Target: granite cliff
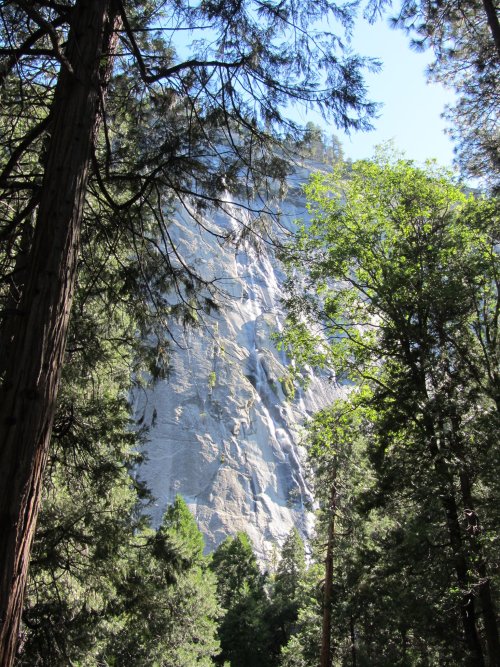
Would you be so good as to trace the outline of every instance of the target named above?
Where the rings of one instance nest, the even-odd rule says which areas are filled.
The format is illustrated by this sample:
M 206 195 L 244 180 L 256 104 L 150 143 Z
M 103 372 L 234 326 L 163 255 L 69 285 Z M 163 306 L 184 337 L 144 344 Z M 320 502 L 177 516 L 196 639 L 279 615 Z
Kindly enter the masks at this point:
M 256 244 L 252 237 L 238 243 L 222 243 L 198 227 L 186 216 L 178 215 L 173 228 L 177 252 L 205 278 L 216 278 L 226 293 L 225 304 L 220 313 L 204 317 L 204 326 L 193 328 L 176 327 L 173 333 L 179 346 L 173 353 L 169 378 L 156 384 L 153 389 L 137 392 L 134 400 L 137 419 L 149 428 L 145 450 L 146 460 L 137 475 L 146 482 L 157 500 L 151 510 L 154 523 L 159 522 L 166 506 L 179 493 L 184 497 L 194 514 L 210 549 L 229 535 L 241 530 L 248 532 L 260 559 L 264 564 L 294 525 L 306 536 L 311 530 L 311 514 L 307 511 L 311 498 L 303 468 L 303 453 L 299 445 L 301 424 L 307 416 L 330 401 L 337 390 L 330 381 L 312 376 L 309 389 L 292 395 L 285 379 L 287 359 L 275 349 L 270 334 L 280 328 L 283 317 L 280 301 L 284 273 L 271 245 L 264 243 Z M 307 177 L 307 169 L 301 169 L 290 178 L 287 197 L 281 204 L 283 223 L 288 224 L 304 214 L 304 201 L 300 185 Z M 221 230 L 238 229 L 238 221 L 219 213 L 210 223 Z

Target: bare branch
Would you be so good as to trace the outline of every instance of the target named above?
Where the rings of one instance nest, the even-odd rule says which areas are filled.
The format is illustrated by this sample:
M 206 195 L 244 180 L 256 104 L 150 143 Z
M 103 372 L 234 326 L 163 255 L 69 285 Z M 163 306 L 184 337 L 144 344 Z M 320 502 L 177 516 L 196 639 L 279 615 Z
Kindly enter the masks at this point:
M 51 121 L 51 116 L 47 115 L 41 122 L 36 125 L 26 134 L 24 138 L 13 151 L 8 161 L 0 175 L 0 187 L 8 187 L 7 180 L 6 180 L 13 170 L 24 152 L 48 127 Z
M 26 0 L 15 0 L 16 4 L 38 25 L 42 28 L 49 37 L 53 47 L 55 55 L 63 67 L 72 75 L 74 75 L 73 67 L 64 54 L 59 43 L 58 35 L 53 22 L 52 23 L 48 21 Z

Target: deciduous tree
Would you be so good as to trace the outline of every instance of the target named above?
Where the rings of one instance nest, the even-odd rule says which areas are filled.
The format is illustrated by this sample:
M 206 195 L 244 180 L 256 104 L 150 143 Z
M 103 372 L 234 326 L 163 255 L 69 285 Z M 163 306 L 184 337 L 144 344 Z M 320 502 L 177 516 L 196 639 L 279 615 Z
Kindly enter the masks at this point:
M 307 188 L 314 220 L 302 230 L 296 250 L 297 265 L 309 269 L 303 285 L 296 278 L 290 283 L 289 328 L 284 337 L 285 345 L 295 352 L 299 360 L 332 365 L 340 376 L 356 383 L 361 393 L 366 386 L 377 412 L 380 455 L 394 459 L 398 447 L 408 446 L 414 452 L 415 475 L 432 465 L 432 486 L 441 503 L 442 520 L 447 532 L 447 554 L 461 597 L 455 611 L 461 618 L 467 656 L 470 664 L 484 664 L 484 642 L 490 665 L 499 664 L 499 643 L 488 539 L 484 539 L 483 524 L 493 531 L 488 466 L 496 463 L 489 431 L 481 426 L 485 413 L 496 422 L 497 409 L 488 378 L 498 372 L 497 357 L 486 352 L 484 314 L 494 332 L 498 322 L 498 293 L 497 212 L 495 202 L 466 195 L 432 164 L 420 170 L 409 162 L 380 156 L 378 161 L 355 163 L 348 179 L 340 168 L 332 175 L 315 175 Z M 473 371 L 467 356 L 484 361 Z

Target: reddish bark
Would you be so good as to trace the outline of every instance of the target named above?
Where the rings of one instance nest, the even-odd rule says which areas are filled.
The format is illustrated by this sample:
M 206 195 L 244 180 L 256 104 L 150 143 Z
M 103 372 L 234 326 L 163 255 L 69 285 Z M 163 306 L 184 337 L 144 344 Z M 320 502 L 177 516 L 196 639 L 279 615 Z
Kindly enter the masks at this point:
M 95 140 L 104 85 L 109 74 L 116 41 L 116 13 L 111 0 L 77 0 L 73 9 L 67 47 L 56 88 L 52 111 L 51 137 L 34 235 L 26 267 L 23 293 L 18 309 L 16 327 L 6 326 L 7 339 L 2 340 L 2 348 L 8 351 L 0 404 L 0 667 L 10 667 L 15 659 L 30 550 L 36 523 L 66 341 L 68 324 L 75 281 L 83 207 L 87 185 L 91 150 Z

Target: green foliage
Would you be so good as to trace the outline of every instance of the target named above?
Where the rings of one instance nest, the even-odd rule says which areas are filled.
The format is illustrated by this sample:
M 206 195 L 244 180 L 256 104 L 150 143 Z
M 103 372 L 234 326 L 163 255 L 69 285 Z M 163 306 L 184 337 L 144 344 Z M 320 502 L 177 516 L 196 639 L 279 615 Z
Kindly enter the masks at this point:
M 339 376 L 356 381 L 361 379 L 359 370 L 367 364 L 376 376 L 378 363 L 384 353 L 410 360 L 415 353 L 411 346 L 414 337 L 420 334 L 419 324 L 425 324 L 428 318 L 447 320 L 447 332 L 460 326 L 467 312 L 471 318 L 474 312 L 475 289 L 491 291 L 491 284 L 477 285 L 481 271 L 496 271 L 494 265 L 487 269 L 488 257 L 494 262 L 495 203 L 467 197 L 451 182 L 448 174 L 442 173 L 431 163 L 424 171 L 401 159 L 392 165 L 384 163 L 383 159 L 379 162 L 360 162 L 353 165 L 350 178 L 339 166 L 332 175 L 316 174 L 306 188 L 314 220 L 300 234 L 290 265 L 298 270 L 301 266 L 307 269 L 305 294 L 290 290 L 291 296 L 287 302 L 290 326 L 283 338 L 283 344 L 293 348 L 300 361 L 333 366 Z M 324 322 L 326 335 L 299 321 L 302 313 L 309 315 L 310 322 Z M 426 345 L 430 347 L 432 330 L 428 327 Z M 465 326 L 464 335 L 472 333 Z M 379 349 L 380 339 L 386 347 Z
M 17 663 L 21 665 L 97 665 L 211 665 L 211 657 L 220 650 L 215 634 L 219 611 L 215 596 L 215 581 L 203 562 L 203 540 L 185 503 L 179 497 L 167 511 L 159 531 L 148 529 L 138 507 L 149 495 L 130 474 L 140 459 L 136 449 L 143 434 L 132 429 L 128 400 L 133 375 L 160 363 L 155 348 L 137 338 L 137 331 L 149 327 L 147 315 L 132 296 L 139 285 L 130 279 L 126 270 L 135 264 L 118 242 L 110 249 L 105 240 L 108 231 L 103 218 L 93 229 L 85 228 L 85 241 L 52 444 L 51 456 L 46 474 L 42 509 L 33 551 L 24 617 L 24 644 Z
M 158 531 L 145 533 L 138 537 L 129 570 L 121 588 L 122 606 L 118 620 L 120 624 L 119 630 L 111 639 L 102 656 L 108 664 L 121 665 L 161 665 L 165 667 L 212 665 L 212 659 L 219 651 L 219 644 L 215 636 L 220 612 L 216 598 L 216 582 L 202 555 L 203 541 L 194 519 L 182 498 L 178 495 L 174 504 L 167 509 L 162 525 Z
M 300 152 L 306 156 L 329 165 L 345 161 L 342 145 L 335 134 L 328 138 L 322 129 L 310 120 L 306 125 L 303 138 L 299 145 Z
M 225 612 L 219 628 L 219 634 L 222 650 L 220 655 L 216 660 L 217 664 L 223 664 L 227 659 L 233 667 L 271 667 L 273 663 L 269 650 L 269 633 L 267 619 L 269 603 L 264 586 L 265 577 L 260 573 L 248 536 L 239 532 L 235 538 L 228 538 L 214 551 L 211 566 L 217 577 L 218 598 Z
M 354 384 L 348 399 L 319 414 L 309 426 L 309 451 L 320 509 L 318 532 L 330 511 L 328 492 L 333 482 L 337 488 L 334 611 L 335 660 L 344 665 L 354 650 L 358 664 L 475 664 L 485 651 L 495 661 L 495 556 L 488 545 L 498 539 L 498 515 L 493 498 L 499 471 L 491 424 L 498 424 L 500 403 L 497 398 L 499 298 L 498 202 L 466 195 L 433 163 L 420 170 L 410 162 L 381 155 L 374 162 L 355 162 L 349 175 L 340 167 L 330 175 L 316 174 L 306 188 L 313 217 L 309 226 L 301 230 L 290 260 L 291 271 L 306 267 L 304 279 L 290 281 L 288 326 L 282 337 L 283 344 L 300 362 L 333 367 L 338 376 Z M 471 587 L 478 591 L 476 600 L 470 595 Z
M 275 575 L 271 577 L 260 573 L 251 545 L 246 534 L 240 533 L 234 538 L 228 538 L 214 551 L 211 566 L 217 577 L 219 599 L 225 611 L 219 630 L 222 652 L 215 660 L 216 664 L 223 665 L 226 660 L 234 667 L 277 667 L 282 664 L 282 650 L 297 634 L 305 643 L 304 653 L 309 656 L 313 655 L 317 658 L 315 645 L 311 637 L 317 638 L 317 629 L 310 621 L 309 605 L 317 607 L 318 568 L 306 568 L 304 544 L 297 530 L 293 528 L 281 548 L 281 556 Z
M 281 385 L 284 395 L 289 399 L 293 399 L 295 394 L 295 389 L 293 381 L 290 377 L 285 377 L 281 379 Z
M 418 2 L 402 0 L 400 11 L 392 23 L 411 35 L 413 46 L 419 49 L 432 48 L 435 58 L 428 71 L 430 80 L 439 82 L 455 92 L 455 101 L 445 109 L 445 116 L 450 122 L 449 133 L 456 143 L 457 162 L 465 174 L 481 178 L 496 190 L 499 186 L 500 140 L 498 124 L 498 83 L 500 56 L 500 25 L 498 17 L 498 9 L 491 0 L 471 0 L 457 4 L 450 0 L 439 2 Z M 375 0 L 372 5 L 386 3 Z
M 321 564 L 313 563 L 306 570 L 300 580 L 298 592 L 296 599 L 296 619 L 290 627 L 291 634 L 286 644 L 282 646 L 278 663 L 280 667 L 317 667 L 319 659 L 319 649 L 321 641 L 321 601 L 322 585 L 324 577 L 324 568 Z
M 124 515 L 124 506 L 109 501 L 117 494 L 117 488 L 109 489 L 102 501 L 107 507 L 108 520 L 98 533 L 96 516 L 103 512 L 96 503 L 89 507 L 86 527 L 89 533 L 86 539 L 79 531 L 77 521 L 64 535 L 60 527 L 56 546 L 50 534 L 39 537 L 31 575 L 30 594 L 25 615 L 28 632 L 19 665 L 67 665 L 69 660 L 80 665 L 162 665 L 166 667 L 212 665 L 212 657 L 219 652 L 219 644 L 215 636 L 220 612 L 216 598 L 215 578 L 208 569 L 202 554 L 203 540 L 185 503 L 179 498 L 168 508 L 161 528 L 157 532 L 146 528 L 134 529 L 134 523 Z M 43 517 L 44 527 L 55 520 L 46 506 Z M 64 512 L 70 522 L 75 516 L 64 508 Z M 67 560 L 58 555 L 58 547 Z
M 217 573 L 218 587 L 218 595 L 223 607 L 227 609 L 231 606 L 249 591 L 259 591 L 262 586 L 262 577 L 248 536 L 243 532 L 237 534 L 235 538 L 228 538 L 220 544 L 213 554 L 211 562 L 211 569 Z
M 281 649 L 288 641 L 297 628 L 297 619 L 301 593 L 301 588 L 306 569 L 304 544 L 297 530 L 294 528 L 287 537 L 281 549 L 281 556 L 273 582 L 271 598 L 271 605 L 268 613 L 271 643 L 269 650 L 274 657 L 274 664 L 278 664 Z
M 217 376 L 215 371 L 211 371 L 209 374 L 208 382 L 208 386 L 209 390 L 212 390 L 215 386 L 217 382 Z
M 282 597 L 286 600 L 292 602 L 297 598 L 299 585 L 306 569 L 304 544 L 302 539 L 296 528 L 293 528 L 283 544 L 281 551 L 281 559 L 278 566 L 275 578 L 274 589 L 274 597 Z
M 36 543 L 25 617 L 26 639 L 19 660 L 25 664 L 98 664 L 173 665 L 208 664 L 214 651 L 212 580 L 204 571 L 200 539 L 179 499 L 156 534 L 147 532 L 136 515 L 138 498 L 144 493 L 129 474 L 137 460 L 134 451 L 137 439 L 128 422 L 130 378 L 140 384 L 166 375 L 170 351 L 171 323 L 176 320 L 190 327 L 217 306 L 218 276 L 202 277 L 188 260 L 173 233 L 174 210 L 182 210 L 204 229 L 220 238 L 222 232 L 211 225 L 207 211 L 227 207 L 228 190 L 243 203 L 251 202 L 256 218 L 269 212 L 265 196 L 289 173 L 283 134 L 299 139 L 302 130 L 284 117 L 290 101 L 313 105 L 344 128 L 367 128 L 375 107 L 366 101 L 360 73 L 366 63 L 343 47 L 341 39 L 315 28 L 323 19 L 334 18 L 347 32 L 353 23 L 353 7 L 313 1 L 269 3 L 252 0 L 198 3 L 157 1 L 90 4 L 83 0 L 43 1 L 1 4 L 0 11 L 2 109 L 0 120 L 0 301 L 2 316 L 0 377 L 9 389 L 19 386 L 17 374 L 41 397 L 51 397 L 35 410 L 47 419 L 42 428 L 27 413 L 25 423 L 34 426 L 21 445 L 41 462 L 48 443 L 39 440 L 41 431 L 49 438 L 66 340 L 66 323 L 76 291 L 50 462 L 45 479 L 43 511 Z M 90 128 L 68 114 L 67 123 L 59 123 L 60 101 L 71 99 L 79 56 L 98 33 L 102 18 L 105 57 L 93 58 L 85 77 L 88 103 L 78 105 Z M 31 484 L 30 519 L 36 520 L 43 470 L 8 453 L 6 462 L 20 480 L 21 496 Z M 61 208 L 44 218 L 44 204 L 57 188 L 50 167 L 61 156 L 75 158 L 63 170 L 76 189 L 63 194 L 68 210 L 65 218 Z M 25 368 L 49 368 L 49 374 L 4 368 L 11 349 L 28 349 L 21 321 L 27 312 L 33 313 L 31 333 L 43 342 L 39 354 L 25 355 Z M 262 584 L 251 586 L 238 603 L 246 606 L 249 626 L 265 601 Z M 33 238 L 48 239 L 63 279 L 55 280 L 45 252 Z M 95 9 L 96 30 L 79 33 L 78 20 Z M 29 544 L 31 536 L 22 535 L 5 559 L 17 563 L 19 543 Z M 14 515 L 3 531 L 10 534 L 12 525 L 32 525 Z M 32 291 L 48 307 L 36 312 Z M 74 129 L 80 151 L 65 140 Z M 55 238 L 46 233 L 47 220 L 54 222 Z M 17 490 L 6 499 L 17 508 Z M 189 35 L 190 45 L 179 35 Z
M 51 454 L 46 474 L 39 525 L 34 544 L 24 617 L 25 637 L 18 664 L 67 665 L 69 660 L 79 660 L 82 665 L 92 665 L 115 626 L 113 606 L 120 604 L 119 586 L 129 567 L 129 552 L 135 533 L 141 531 L 143 522 L 136 514 L 137 502 L 145 491 L 130 477 L 130 471 L 139 459 L 136 449 L 139 435 L 131 430 L 130 407 L 126 398 L 133 366 L 133 347 L 128 344 L 134 328 L 133 319 L 118 305 L 107 302 L 104 287 L 108 274 L 103 270 L 102 283 L 82 269 L 67 350 L 68 361 L 65 368 L 55 421 Z
M 201 563 L 203 559 L 204 540 L 187 505 L 181 496 L 177 495 L 173 504 L 166 509 L 162 524 L 156 534 L 156 543 L 155 548 L 165 561 L 170 561 L 177 570 L 187 569 L 192 565 Z M 173 559 L 178 558 L 178 563 Z

